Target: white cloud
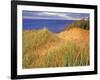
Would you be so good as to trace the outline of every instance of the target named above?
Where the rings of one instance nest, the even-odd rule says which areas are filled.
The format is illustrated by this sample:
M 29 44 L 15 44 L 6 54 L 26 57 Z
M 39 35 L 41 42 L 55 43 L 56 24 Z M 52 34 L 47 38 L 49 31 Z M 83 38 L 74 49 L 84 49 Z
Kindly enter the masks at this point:
M 55 19 L 68 20 L 81 20 L 81 18 L 77 17 L 73 17 L 69 15 L 67 14 L 69 13 L 64 13 L 50 12 L 39 12 L 34 14 L 36 15 L 34 16 L 23 16 L 23 18 L 32 19 Z
M 40 12 L 38 13 L 37 14 L 37 15 L 42 16 L 54 16 L 59 17 L 66 16 L 66 14 L 64 13 L 60 13 L 48 12 Z
M 57 15 L 57 13 L 49 12 L 41 12 L 36 15 L 43 15 L 50 16 Z
M 43 17 L 41 16 L 42 17 L 31 16 L 23 16 L 23 19 L 54 19 L 52 18 L 47 17 Z M 55 19 L 56 19 L 56 18 L 55 17 Z
M 68 15 L 67 16 L 67 12 L 66 14 L 64 13 L 60 13 L 48 12 L 41 12 L 36 15 L 43 16 L 52 16 L 56 17 L 55 16 L 60 18 L 58 19 L 62 18 L 61 19 L 74 20 L 80 20 L 82 18 L 75 18 Z

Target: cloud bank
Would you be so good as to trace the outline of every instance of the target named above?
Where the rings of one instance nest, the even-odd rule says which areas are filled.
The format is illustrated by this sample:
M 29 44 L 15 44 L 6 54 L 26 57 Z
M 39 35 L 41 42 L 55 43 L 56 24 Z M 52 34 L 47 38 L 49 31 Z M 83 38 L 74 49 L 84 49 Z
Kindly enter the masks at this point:
M 63 20 L 79 20 L 84 19 L 90 16 L 88 15 L 90 14 L 84 13 L 76 13 L 62 12 L 53 12 L 39 11 L 25 11 L 25 9 L 22 13 L 23 19 L 50 19 Z

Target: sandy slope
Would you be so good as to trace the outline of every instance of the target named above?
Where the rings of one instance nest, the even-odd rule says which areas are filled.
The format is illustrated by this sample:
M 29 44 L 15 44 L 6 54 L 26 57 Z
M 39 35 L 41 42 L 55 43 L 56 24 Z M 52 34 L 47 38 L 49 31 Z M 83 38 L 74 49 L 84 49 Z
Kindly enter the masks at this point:
M 73 28 L 71 29 L 67 31 L 67 30 L 58 34 L 58 38 L 59 37 L 65 40 L 66 41 L 73 41 L 81 47 L 84 47 L 89 44 L 89 35 L 90 37 L 89 31 L 79 28 Z
M 24 30 L 23 33 L 23 49 L 25 53 L 31 52 L 31 50 L 34 50 L 34 47 L 35 49 L 35 51 L 38 55 L 38 52 L 40 54 L 41 52 L 41 55 L 46 55 L 44 54 L 48 52 L 48 51 L 53 49 L 56 48 L 62 44 L 63 44 L 64 40 L 59 37 L 53 33 L 45 29 L 46 30 L 42 29 L 41 30 L 37 30 L 37 32 L 35 31 L 30 30 L 32 31 L 29 30 Z M 42 38 L 44 38 L 45 37 L 46 39 L 44 40 L 46 41 L 41 42 Z M 39 42 L 39 44 L 37 47 L 36 45 L 38 45 L 34 43 L 38 42 Z M 36 47 L 35 47 L 32 46 L 35 44 Z M 40 35 L 44 34 L 43 35 L 43 36 Z M 46 36 L 48 37 L 46 37 L 45 36 L 46 33 Z M 31 47 L 31 49 L 28 48 Z M 40 36 L 42 37 L 39 37 Z
M 54 37 L 54 35 L 56 39 L 57 38 L 56 40 L 51 39 L 53 40 L 51 42 L 47 41 L 49 42 L 43 44 L 43 45 L 38 46 L 39 51 L 42 51 L 40 52 L 44 54 L 45 52 L 46 54 L 46 50 L 49 51 L 47 50 L 52 50 L 54 48 L 60 47 L 59 46 L 64 44 L 65 43 L 71 41 L 69 42 L 74 42 L 79 45 L 79 46 L 84 47 L 89 44 L 89 31 L 83 29 L 77 28 L 72 28 L 72 29 L 64 31 L 55 35 L 56 34 L 51 33 L 53 34 L 50 33 L 50 35 L 49 39 L 53 37 L 52 36 Z M 34 34 L 33 36 L 34 32 L 27 31 L 27 34 L 25 31 L 24 36 L 24 48 L 26 43 L 27 46 L 30 42 L 32 42 L 33 39 L 34 41 L 34 36 L 33 38 Z M 38 36 L 40 35 L 35 35 Z M 40 41 L 41 43 L 41 38 Z
M 70 42 L 73 42 L 78 45 L 79 47 L 83 48 L 87 46 L 89 46 L 89 31 L 83 29 L 80 29 L 80 28 L 73 28 L 67 31 L 67 30 L 57 34 L 52 34 L 48 32 L 47 30 L 43 30 L 43 33 L 44 31 L 47 31 L 46 33 L 49 35 L 47 37 L 46 39 L 47 39 L 47 43 L 44 43 L 43 44 L 36 47 L 28 48 L 31 47 L 33 44 L 31 44 L 31 46 L 28 47 L 23 47 L 24 53 L 23 54 L 24 54 L 24 56 L 26 56 L 26 58 L 25 61 L 28 61 L 29 57 L 27 57 L 31 55 L 31 58 L 33 56 L 34 60 L 33 60 L 34 62 L 31 63 L 30 67 L 40 67 L 43 62 L 43 60 L 47 54 L 48 55 L 48 52 L 54 50 L 54 49 L 59 49 L 59 48 L 61 45 L 64 45 L 66 43 L 70 41 Z M 30 44 L 30 42 L 32 42 L 32 40 L 34 40 L 34 39 L 36 36 L 39 36 L 40 34 L 42 34 L 42 33 L 39 33 L 39 35 L 36 34 L 36 36 L 35 36 L 34 32 L 32 32 L 30 33 L 30 31 L 29 31 L 27 33 L 26 32 L 24 33 L 24 45 L 26 45 L 26 46 Z M 49 38 L 50 41 L 49 42 L 47 38 Z M 44 37 L 40 37 L 40 39 Z M 41 40 L 39 40 L 41 42 Z M 56 38 L 54 39 L 54 38 Z M 34 48 L 36 48 L 34 49 Z M 26 51 L 26 50 L 28 50 Z M 34 34 L 34 35 L 33 34 Z M 43 35 L 44 36 L 44 35 Z M 49 36 L 49 37 L 48 37 Z M 38 37 L 37 37 L 38 38 Z M 50 39 L 51 39 L 51 40 Z M 30 41 L 31 40 L 31 41 Z M 33 55 L 34 54 L 34 55 Z

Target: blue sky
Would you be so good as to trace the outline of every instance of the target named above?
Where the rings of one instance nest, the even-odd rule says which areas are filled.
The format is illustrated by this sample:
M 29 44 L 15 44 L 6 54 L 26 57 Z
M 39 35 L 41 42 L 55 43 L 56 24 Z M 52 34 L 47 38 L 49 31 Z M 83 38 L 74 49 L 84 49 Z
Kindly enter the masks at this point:
M 62 12 L 54 12 L 40 11 L 29 11 L 23 10 L 22 15 L 24 20 L 25 19 L 50 19 L 63 20 L 78 20 L 85 19 L 89 17 L 89 14 L 87 13 L 76 13 Z
M 85 19 L 89 17 L 89 14 L 83 13 L 75 13 L 61 12 L 54 12 L 40 11 L 28 11 L 24 10 L 22 13 L 22 18 L 23 16 L 22 20 L 23 18 L 23 29 L 28 30 L 37 29 L 41 29 L 45 27 L 49 29 L 50 31 L 55 32 L 60 32 L 64 30 L 64 29 L 68 27 L 68 25 L 69 25 L 76 21 L 77 20 Z

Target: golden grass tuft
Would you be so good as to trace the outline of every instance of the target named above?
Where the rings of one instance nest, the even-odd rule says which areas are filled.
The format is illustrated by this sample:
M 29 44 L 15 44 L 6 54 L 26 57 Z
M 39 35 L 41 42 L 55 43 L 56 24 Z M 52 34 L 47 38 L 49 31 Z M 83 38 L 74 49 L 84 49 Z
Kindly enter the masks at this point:
M 89 63 L 90 58 L 89 53 L 89 31 L 78 28 L 74 28 L 67 31 L 62 32 L 57 34 L 56 35 L 48 30 L 49 29 L 43 28 L 45 29 L 35 30 L 23 30 L 23 63 L 22 61 L 23 65 L 22 67 L 25 69 L 28 68 L 38 68 L 55 67 L 60 67 L 77 66 L 85 66 L 91 64 Z

